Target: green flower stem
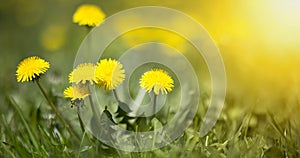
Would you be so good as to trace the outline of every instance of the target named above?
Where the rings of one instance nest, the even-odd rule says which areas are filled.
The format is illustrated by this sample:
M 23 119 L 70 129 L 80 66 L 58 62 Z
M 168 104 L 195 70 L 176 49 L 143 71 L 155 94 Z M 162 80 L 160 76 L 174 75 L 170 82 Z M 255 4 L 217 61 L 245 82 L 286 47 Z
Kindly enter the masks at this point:
M 87 34 L 94 28 L 90 26 L 86 26 L 87 30 L 86 28 L 87 32 Z
M 97 115 L 96 109 L 94 105 L 93 100 L 91 95 L 93 95 L 91 93 L 90 86 L 88 86 L 88 90 L 90 94 L 88 97 L 89 97 L 89 100 L 91 105 L 92 111 L 94 115 Z
M 117 94 L 115 89 L 112 90 L 115 98 L 119 105 L 120 101 Z
M 95 108 L 91 95 L 89 95 L 89 99 L 92 110 L 93 114 L 97 116 L 96 108 Z M 98 116 L 97 118 L 99 118 Z
M 90 86 L 88 86 L 88 90 L 90 94 L 88 97 L 89 97 L 89 99 L 91 107 L 93 114 L 96 118 L 96 122 L 99 127 L 100 125 L 100 121 L 99 123 L 100 118 L 94 104 L 92 97 L 91 90 L 90 91 Z
M 38 79 L 37 78 L 36 82 L 39 88 L 46 99 L 51 108 L 59 119 L 63 124 L 66 129 L 67 129 L 70 134 L 74 134 L 78 140 L 79 138 L 79 136 L 74 132 L 76 131 L 71 130 L 70 126 L 68 125 L 67 124 L 63 118 L 59 113 L 57 109 L 49 98 L 44 90 L 41 85 Z
M 153 106 L 153 116 L 155 116 L 156 106 L 157 99 L 157 95 L 154 93 Z
M 100 117 L 93 102 L 92 96 L 91 95 L 93 94 L 90 94 L 88 97 L 89 97 L 89 99 L 92 110 L 94 117 L 96 117 L 96 122 L 97 126 L 100 126 L 100 121 L 99 123 Z M 87 42 L 88 44 L 87 49 L 87 53 L 92 53 L 90 52 L 91 50 L 91 38 L 87 38 L 88 42 Z M 94 27 L 86 26 L 87 30 L 86 28 L 87 31 L 86 36 L 90 33 L 93 28 Z M 89 85 L 88 88 L 88 89 L 90 93 L 91 93 L 90 87 Z
M 80 124 L 81 129 L 84 134 L 85 132 L 85 130 L 83 122 L 80 115 L 80 108 L 81 107 L 77 106 L 77 113 Z
M 93 27 L 85 26 L 85 29 L 86 33 L 84 39 L 85 37 L 84 41 L 85 40 L 87 44 L 84 51 L 86 52 L 86 55 L 84 59 L 86 61 L 91 61 L 93 60 L 91 48 L 92 48 L 92 42 L 91 35 L 89 36 L 88 37 L 89 31 L 90 33 Z

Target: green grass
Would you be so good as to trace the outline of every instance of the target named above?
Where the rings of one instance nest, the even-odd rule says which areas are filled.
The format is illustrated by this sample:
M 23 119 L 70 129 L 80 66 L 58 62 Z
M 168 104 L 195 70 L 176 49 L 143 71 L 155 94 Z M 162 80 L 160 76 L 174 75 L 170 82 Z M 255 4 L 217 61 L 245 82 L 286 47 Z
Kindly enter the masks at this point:
M 68 132 L 53 113 L 48 107 L 46 102 L 39 93 L 32 93 L 39 98 L 34 97 L 23 100 L 17 97 L 6 94 L 3 101 L 2 106 L 5 111 L 1 111 L 0 118 L 1 123 L 0 130 L 1 139 L 0 152 L 0 157 L 148 157 L 250 157 L 300 157 L 300 144 L 299 127 L 296 126 L 296 121 L 292 119 L 281 119 L 270 113 L 259 114 L 252 111 L 251 108 L 240 110 L 238 105 L 235 105 L 233 101 L 227 101 L 224 109 L 219 119 L 213 129 L 204 137 L 199 137 L 198 133 L 206 107 L 205 103 L 200 104 L 197 114 L 192 123 L 186 131 L 180 137 L 170 144 L 162 148 L 146 152 L 127 152 L 118 150 L 104 144 L 97 140 L 90 132 L 82 132 L 77 116 L 76 108 L 70 108 L 69 103 L 58 95 L 51 95 L 51 100 L 55 101 L 60 113 L 64 113 L 64 119 L 71 124 L 71 128 L 80 136 L 78 138 Z M 36 101 L 40 101 L 37 105 Z

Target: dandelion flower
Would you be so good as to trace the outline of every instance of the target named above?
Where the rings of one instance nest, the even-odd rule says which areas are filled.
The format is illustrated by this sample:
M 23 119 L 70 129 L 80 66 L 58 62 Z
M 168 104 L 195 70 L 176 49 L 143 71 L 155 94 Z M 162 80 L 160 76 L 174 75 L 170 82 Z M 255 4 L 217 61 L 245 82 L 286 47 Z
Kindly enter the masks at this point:
M 93 84 L 94 81 L 95 65 L 91 63 L 82 63 L 84 64 L 79 64 L 69 75 L 69 82 L 72 83 L 77 83 L 75 84 L 81 83 L 83 84 L 88 83 Z
M 146 89 L 146 91 L 150 93 L 150 92 L 153 88 L 155 94 L 157 95 L 161 92 L 162 94 L 166 94 L 171 91 L 174 86 L 174 82 L 172 78 L 170 77 L 166 71 L 159 69 L 154 69 L 150 71 L 144 73 L 140 80 L 140 86 L 145 89 Z
M 104 59 L 99 61 L 96 67 L 95 76 L 95 82 L 99 85 L 103 87 L 107 90 L 111 90 L 115 89 L 118 85 L 120 85 L 125 78 L 125 71 L 126 70 L 122 69 L 122 63 L 121 65 L 118 61 L 111 59 Z
M 74 100 L 81 100 L 90 95 L 88 91 L 89 90 L 87 90 L 84 88 L 77 85 L 73 86 L 70 86 L 64 90 L 64 94 L 65 98 L 71 98 L 72 102 Z
M 50 68 L 50 64 L 44 60 L 36 56 L 32 56 L 25 59 L 19 63 L 17 69 L 16 73 L 17 79 L 18 82 L 31 81 L 39 77 L 43 74 Z
M 101 9 L 98 6 L 94 5 L 86 4 L 78 7 L 73 16 L 73 21 L 74 23 L 78 23 L 80 26 L 85 25 L 92 27 L 97 26 L 104 21 L 105 15 Z

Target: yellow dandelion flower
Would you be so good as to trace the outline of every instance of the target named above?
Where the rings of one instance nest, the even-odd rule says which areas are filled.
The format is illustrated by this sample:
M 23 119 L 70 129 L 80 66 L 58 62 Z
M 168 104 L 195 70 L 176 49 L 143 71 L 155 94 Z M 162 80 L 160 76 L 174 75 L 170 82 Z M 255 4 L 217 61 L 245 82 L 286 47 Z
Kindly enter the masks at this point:
M 99 61 L 96 67 L 95 76 L 95 82 L 102 87 L 104 87 L 104 89 L 109 90 L 115 89 L 116 87 L 122 83 L 125 78 L 125 71 L 126 70 L 122 69 L 122 64 L 115 60 L 111 59 L 104 59 Z
M 64 94 L 65 98 L 71 98 L 71 100 L 74 100 L 79 99 L 79 100 L 83 99 L 88 96 L 90 95 L 88 91 L 89 90 L 87 90 L 84 88 L 77 85 L 73 86 L 70 86 L 64 90 Z
M 75 84 L 81 83 L 83 84 L 88 83 L 93 84 L 94 80 L 94 75 L 96 66 L 94 64 L 90 63 L 82 63 L 84 64 L 79 64 L 69 75 L 69 82 L 72 83 L 77 83 Z
M 19 82 L 30 81 L 35 79 L 39 77 L 43 74 L 50 68 L 50 64 L 44 60 L 36 56 L 32 56 L 25 59 L 19 63 L 17 69 L 16 74 L 18 83 Z
M 145 89 L 146 89 L 146 91 L 150 93 L 150 92 L 153 88 L 155 94 L 157 95 L 161 92 L 162 94 L 166 94 L 171 91 L 174 86 L 174 82 L 172 78 L 170 77 L 166 71 L 159 69 L 154 69 L 150 71 L 144 73 L 140 80 L 140 86 Z
M 97 26 L 104 21 L 105 15 L 101 9 L 98 6 L 94 5 L 86 4 L 78 7 L 73 16 L 73 21 L 74 23 L 78 23 L 80 26 L 85 25 L 92 27 Z

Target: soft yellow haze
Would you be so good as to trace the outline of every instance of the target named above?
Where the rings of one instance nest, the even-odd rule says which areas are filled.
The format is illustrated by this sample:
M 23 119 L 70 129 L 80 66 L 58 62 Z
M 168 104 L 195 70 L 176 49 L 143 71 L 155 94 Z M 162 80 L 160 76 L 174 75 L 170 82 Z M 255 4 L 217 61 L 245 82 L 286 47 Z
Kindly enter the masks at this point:
M 241 106 L 252 106 L 259 102 L 262 107 L 257 107 L 257 111 L 274 110 L 282 110 L 293 111 L 293 108 L 299 108 L 298 99 L 299 95 L 300 77 L 300 1 L 296 0 L 266 0 L 262 1 L 256 0 L 248 0 L 244 1 L 234 0 L 229 0 L 225 1 L 220 0 L 202 1 L 184 2 L 180 1 L 164 2 L 160 5 L 180 10 L 194 18 L 205 27 L 217 44 L 223 57 L 226 68 L 228 83 L 227 92 L 227 97 L 236 99 Z M 141 5 L 139 2 L 131 3 L 128 2 L 128 7 L 135 7 Z M 147 5 L 152 5 L 152 1 L 148 1 Z M 279 106 L 284 108 L 273 108 Z M 187 30 L 190 26 L 185 26 Z
M 274 106 L 294 106 L 298 101 L 298 95 L 300 72 L 299 74 L 300 60 L 300 32 L 299 28 L 300 24 L 300 2 L 295 0 L 274 0 L 260 1 L 236 1 L 233 3 L 227 3 L 216 5 L 219 7 L 212 7 L 211 12 L 215 13 L 216 20 L 209 22 L 205 20 L 200 20 L 206 27 L 218 45 L 222 54 L 226 66 L 228 81 L 228 91 L 229 95 L 239 98 L 246 104 L 255 104 L 260 101 L 265 107 L 263 108 L 257 108 L 257 110 L 276 109 Z M 201 14 L 195 14 L 195 17 L 201 19 Z

